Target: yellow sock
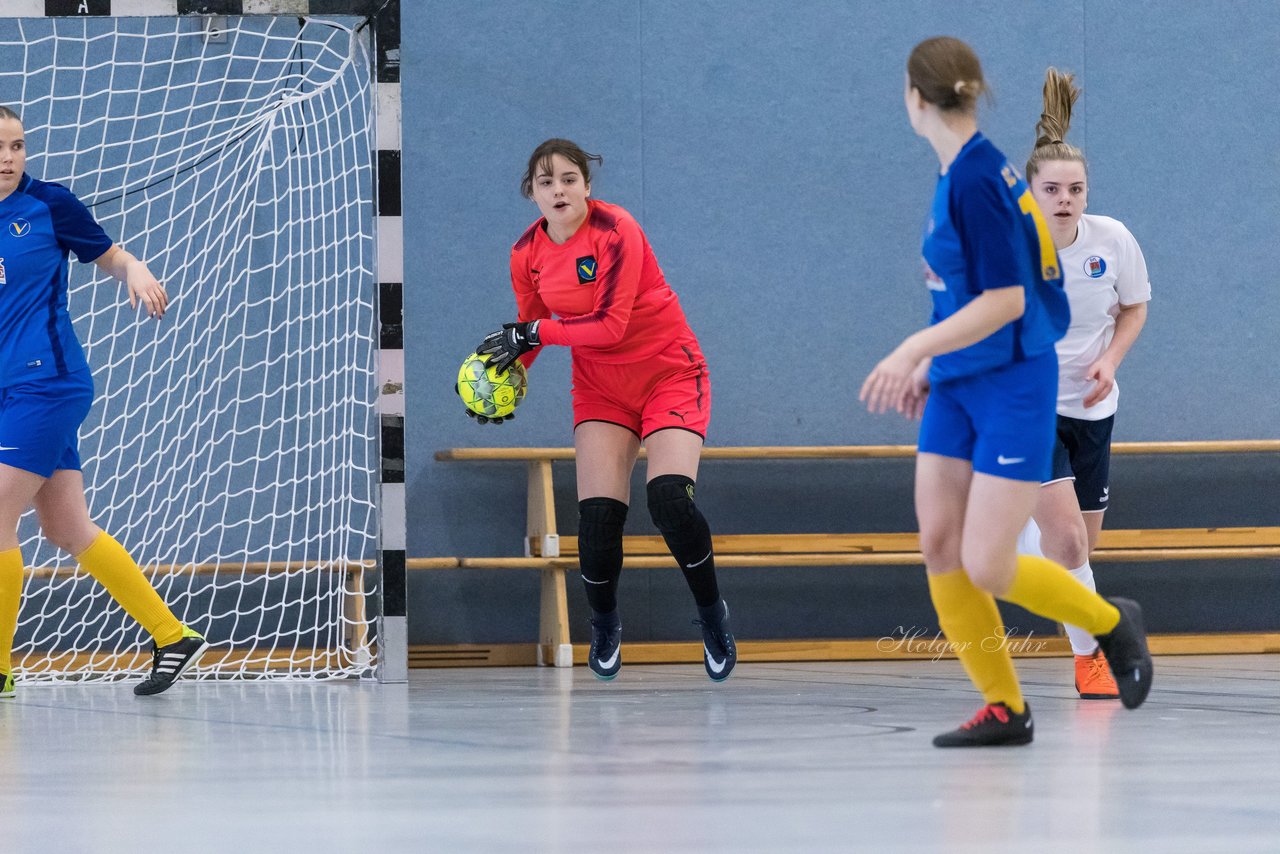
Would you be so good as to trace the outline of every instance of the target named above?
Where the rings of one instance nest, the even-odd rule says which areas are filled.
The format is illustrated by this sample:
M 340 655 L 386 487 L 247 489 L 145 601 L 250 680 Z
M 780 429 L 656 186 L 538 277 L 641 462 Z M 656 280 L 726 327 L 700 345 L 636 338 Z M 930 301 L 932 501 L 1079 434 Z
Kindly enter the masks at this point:
M 0 552 L 0 673 L 12 674 L 12 645 L 16 628 L 22 592 L 24 565 L 20 549 L 15 548 Z
M 128 614 L 153 636 L 157 646 L 165 646 L 176 642 L 183 637 L 183 627 L 156 592 L 124 547 L 103 531 L 87 549 L 77 557 L 78 562 L 119 602 Z
M 1088 589 L 1060 565 L 1043 557 L 1019 554 L 1013 584 L 1000 598 L 1041 616 L 1063 623 L 1081 627 L 1093 635 L 1106 634 L 1115 628 L 1120 618 L 1119 611 L 1095 592 Z
M 1003 626 L 994 598 L 973 585 L 965 571 L 961 569 L 944 574 L 928 576 L 931 597 L 943 631 L 969 676 L 987 703 L 1003 702 L 1016 713 L 1021 714 L 1026 708 L 1008 648 L 1003 642 Z

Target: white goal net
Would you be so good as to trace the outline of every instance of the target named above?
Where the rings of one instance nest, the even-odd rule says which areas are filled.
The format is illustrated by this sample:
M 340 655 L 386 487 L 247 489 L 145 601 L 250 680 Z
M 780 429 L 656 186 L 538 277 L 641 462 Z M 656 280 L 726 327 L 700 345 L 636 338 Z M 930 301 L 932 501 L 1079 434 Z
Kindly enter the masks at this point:
M 80 444 L 91 516 L 133 554 L 180 619 L 206 634 L 212 646 L 195 672 L 199 677 L 328 677 L 372 674 L 372 609 L 366 613 L 377 535 L 376 488 L 377 461 L 373 89 L 366 35 L 354 19 L 231 18 L 219 36 L 207 37 L 201 18 L 0 19 L 0 102 L 22 114 L 26 131 L 29 175 L 66 185 L 87 204 L 111 237 L 148 263 L 170 293 L 170 312 L 158 323 L 130 310 L 124 289 L 90 265 L 72 264 L 69 305 L 93 370 L 97 396 Z M 28 573 L 14 651 L 14 667 L 23 680 L 117 678 L 146 671 L 150 640 L 73 560 L 43 540 L 30 513 L 19 528 Z

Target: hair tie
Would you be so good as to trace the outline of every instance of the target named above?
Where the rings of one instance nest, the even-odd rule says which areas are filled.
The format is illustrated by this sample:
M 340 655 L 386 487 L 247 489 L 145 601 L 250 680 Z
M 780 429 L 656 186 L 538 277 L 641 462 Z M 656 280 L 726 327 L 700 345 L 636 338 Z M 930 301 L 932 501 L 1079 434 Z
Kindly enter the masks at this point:
M 962 80 L 958 80 L 954 86 L 954 90 L 956 94 L 961 94 L 965 86 L 966 81 Z

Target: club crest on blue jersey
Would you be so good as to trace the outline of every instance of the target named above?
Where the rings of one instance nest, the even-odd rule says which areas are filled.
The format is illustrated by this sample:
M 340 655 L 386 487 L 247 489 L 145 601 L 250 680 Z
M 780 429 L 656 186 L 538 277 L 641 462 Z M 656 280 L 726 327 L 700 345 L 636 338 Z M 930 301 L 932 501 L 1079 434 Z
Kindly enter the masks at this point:
M 31 231 L 31 226 L 30 222 L 22 218 L 18 218 L 10 223 L 8 227 L 9 233 L 16 238 L 21 238 L 27 236 Z
M 1099 256 L 1091 256 L 1084 262 L 1084 272 L 1091 278 L 1098 278 L 1105 274 L 1107 268 L 1105 260 Z
M 593 256 L 585 256 L 577 259 L 575 263 L 579 284 L 587 284 L 595 282 L 598 268 L 597 259 Z

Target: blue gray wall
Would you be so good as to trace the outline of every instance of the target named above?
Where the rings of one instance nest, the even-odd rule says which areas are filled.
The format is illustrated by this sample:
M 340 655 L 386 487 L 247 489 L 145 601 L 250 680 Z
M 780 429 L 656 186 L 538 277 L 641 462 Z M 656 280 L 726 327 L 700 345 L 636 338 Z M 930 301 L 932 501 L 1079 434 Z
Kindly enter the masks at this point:
M 567 350 L 546 352 L 531 375 L 530 394 L 513 424 L 482 429 L 464 417 L 450 386 L 458 364 L 484 334 L 515 314 L 507 272 L 508 247 L 538 213 L 516 188 L 528 153 L 543 138 L 565 135 L 606 156 L 593 194 L 631 209 L 643 226 L 709 357 L 715 391 L 713 445 L 913 443 L 915 427 L 895 417 L 866 415 L 855 399 L 864 374 L 902 337 L 928 320 L 928 299 L 919 276 L 918 241 L 937 166 L 929 145 L 911 133 L 902 108 L 904 58 L 919 39 L 944 32 L 969 40 L 982 58 L 996 101 L 983 109 L 982 127 L 1019 164 L 1029 152 L 1046 65 L 1074 70 L 1085 90 L 1070 137 L 1091 157 L 1090 210 L 1126 221 L 1145 250 L 1155 290 L 1148 329 L 1123 367 L 1118 440 L 1276 438 L 1280 301 L 1271 254 L 1280 213 L 1280 124 L 1273 71 L 1280 48 L 1280 6 L 1270 0 L 1222 4 L 1135 2 L 832 2 L 467 2 L 405 3 L 403 77 L 405 188 L 408 549 L 414 554 L 519 554 L 524 514 L 524 479 L 514 466 L 437 463 L 435 449 L 475 445 L 563 445 L 571 442 Z M 736 464 L 705 465 L 698 494 L 716 530 L 911 530 L 909 464 L 805 467 Z M 417 642 L 532 640 L 537 607 L 533 574 L 445 574 L 411 578 L 411 639 Z M 1262 484 L 1263 509 L 1214 474 L 1221 460 L 1203 459 L 1172 467 L 1117 462 L 1116 484 L 1132 481 L 1130 511 L 1193 481 L 1200 497 L 1176 524 L 1276 523 L 1274 480 Z M 625 581 L 624 603 L 649 620 L 628 636 L 683 637 L 686 604 L 675 573 L 640 573 Z M 800 573 L 734 574 L 741 597 L 758 603 L 805 598 Z M 846 587 L 823 595 L 883 597 L 884 571 L 841 576 Z M 752 627 L 757 635 L 793 632 L 800 606 L 773 608 Z M 561 530 L 575 526 L 571 467 L 558 469 Z M 1114 526 L 1165 525 L 1165 515 L 1115 510 Z M 820 634 L 860 634 L 875 628 L 841 621 Z M 639 500 L 629 530 L 650 530 Z M 905 602 L 919 594 L 908 579 L 897 588 Z

